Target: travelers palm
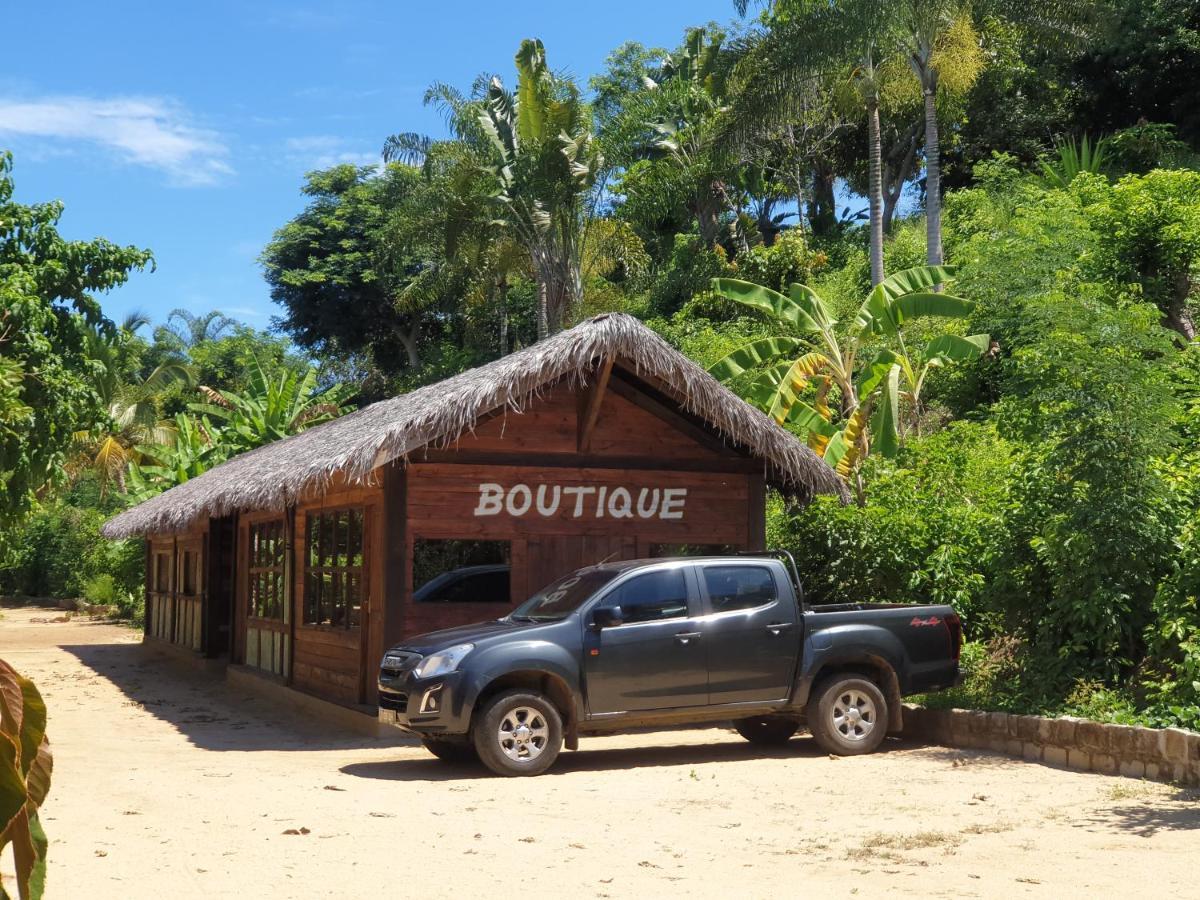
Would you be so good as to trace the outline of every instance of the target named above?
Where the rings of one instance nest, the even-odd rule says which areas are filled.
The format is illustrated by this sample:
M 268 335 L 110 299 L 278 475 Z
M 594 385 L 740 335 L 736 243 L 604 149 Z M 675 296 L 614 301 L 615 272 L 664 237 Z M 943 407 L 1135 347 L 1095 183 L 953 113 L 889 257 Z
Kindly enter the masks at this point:
M 516 56 L 518 80 L 516 96 L 507 91 L 498 77 L 491 80 L 479 121 L 490 140 L 497 158 L 489 168 L 495 183 L 496 217 L 528 251 L 538 291 L 538 338 L 559 330 L 568 311 L 582 298 L 581 258 L 588 211 L 586 207 L 601 172 L 602 158 L 592 134 L 590 112 L 574 82 L 554 75 L 547 66 L 544 48 L 539 40 L 524 40 Z

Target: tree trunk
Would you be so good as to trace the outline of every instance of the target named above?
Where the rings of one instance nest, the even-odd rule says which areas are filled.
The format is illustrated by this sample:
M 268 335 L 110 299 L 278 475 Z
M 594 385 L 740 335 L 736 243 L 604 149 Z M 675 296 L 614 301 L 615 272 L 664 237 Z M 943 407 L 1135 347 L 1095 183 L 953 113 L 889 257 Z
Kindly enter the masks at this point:
M 879 109 L 879 102 L 877 96 L 871 96 L 868 100 L 869 166 L 870 251 L 871 281 L 873 286 L 879 284 L 884 278 L 882 199 L 882 160 Z
M 941 218 L 940 161 L 939 132 L 936 116 L 936 72 L 927 76 L 928 83 L 924 89 L 926 177 L 927 233 L 927 261 L 929 266 L 939 266 L 943 263 Z
M 1189 308 L 1188 301 L 1192 287 L 1191 281 L 1186 271 L 1176 275 L 1174 279 L 1174 289 L 1163 317 L 1163 324 L 1179 333 L 1189 342 L 1195 339 L 1196 335 L 1195 324 Z
M 699 232 L 706 249 L 711 250 L 715 248 L 719 234 L 719 211 L 711 186 L 705 185 L 696 197 L 695 208 Z
M 419 323 L 415 322 L 410 329 L 406 330 L 400 326 L 396 327 L 395 332 L 406 353 L 409 366 L 415 370 L 419 370 L 422 365 L 418 347 L 419 335 Z
M 500 356 L 506 356 L 509 351 L 509 316 L 507 302 L 507 278 L 501 274 L 496 281 L 495 287 L 498 300 L 500 321 L 499 326 L 499 348 Z
M 836 225 L 836 203 L 834 191 L 835 175 L 824 168 L 817 168 L 813 174 L 813 198 L 810 204 L 809 214 L 810 229 L 814 235 L 826 235 L 832 232 Z
M 549 332 L 549 303 L 547 278 L 543 275 L 539 275 L 537 279 L 538 304 L 537 317 L 537 337 L 539 341 L 545 339 Z

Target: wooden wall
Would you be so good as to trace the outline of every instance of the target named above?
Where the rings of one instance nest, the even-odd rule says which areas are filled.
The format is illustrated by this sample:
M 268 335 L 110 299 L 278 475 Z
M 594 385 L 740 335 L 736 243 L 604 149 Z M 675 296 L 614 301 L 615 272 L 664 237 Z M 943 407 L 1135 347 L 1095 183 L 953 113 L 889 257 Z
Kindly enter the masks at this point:
M 302 505 L 295 510 L 293 592 L 292 615 L 295 622 L 292 683 L 301 689 L 346 705 L 373 704 L 377 695 L 375 676 L 383 651 L 383 542 L 382 489 L 376 485 L 332 490 L 322 497 Z M 362 507 L 364 514 L 364 582 L 366 593 L 362 607 L 362 620 L 358 629 L 304 624 L 305 558 L 306 519 L 310 514 L 348 506 Z
M 195 528 L 177 534 L 157 535 L 148 539 L 146 589 L 146 637 L 172 644 L 200 653 L 203 647 L 202 613 L 207 597 L 207 522 Z
M 448 448 L 417 454 L 408 465 L 393 505 L 404 510 L 404 523 L 388 547 L 401 597 L 394 607 L 400 623 L 389 622 L 390 643 L 404 636 L 504 615 L 513 604 L 422 604 L 412 602 L 414 544 L 420 539 L 464 539 L 510 541 L 512 602 L 519 602 L 565 572 L 604 560 L 649 557 L 655 544 L 727 545 L 758 549 L 764 540 L 765 518 L 762 465 L 726 445 L 708 429 L 676 411 L 652 389 L 642 390 L 631 375 L 617 371 L 597 402 L 589 390 L 576 391 L 561 383 L 520 413 L 509 411 L 491 416 Z M 593 423 L 585 436 L 584 425 L 590 416 Z

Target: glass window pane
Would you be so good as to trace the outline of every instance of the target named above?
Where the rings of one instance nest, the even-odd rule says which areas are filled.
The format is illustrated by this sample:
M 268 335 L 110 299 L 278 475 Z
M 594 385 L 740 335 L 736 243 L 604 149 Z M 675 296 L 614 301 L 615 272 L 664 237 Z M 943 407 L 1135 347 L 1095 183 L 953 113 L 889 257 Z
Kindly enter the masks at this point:
M 770 569 L 754 566 L 712 566 L 704 568 L 705 585 L 709 594 L 714 612 L 721 612 L 759 607 L 774 601 L 778 597 Z

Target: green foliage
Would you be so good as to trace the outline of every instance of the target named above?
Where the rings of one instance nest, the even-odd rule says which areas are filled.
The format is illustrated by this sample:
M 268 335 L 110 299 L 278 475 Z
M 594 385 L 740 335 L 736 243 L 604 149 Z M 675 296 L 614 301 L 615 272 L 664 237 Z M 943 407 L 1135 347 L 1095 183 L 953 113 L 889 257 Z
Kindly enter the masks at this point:
M 1157 358 L 1173 351 L 1147 307 L 1113 308 L 1101 297 L 1085 295 L 1049 295 L 1037 304 L 1027 303 L 1021 344 L 1005 364 L 1006 396 L 998 409 L 1002 433 L 1023 445 L 1004 559 L 995 576 L 996 593 L 1008 599 L 1013 625 L 1019 624 L 1034 646 L 1052 646 L 1088 674 L 1111 678 L 1140 658 L 1141 634 L 1151 618 L 1151 602 L 1171 549 L 1172 526 L 1165 484 L 1153 469 L 1153 460 L 1171 447 L 1172 393 Z
M 117 590 L 135 597 L 142 596 L 143 543 L 139 540 L 110 541 L 100 536 L 100 528 L 111 513 L 111 508 L 96 508 L 95 494 L 89 499 L 77 490 L 67 497 L 36 506 L 20 530 L 10 531 L 0 554 L 0 593 L 46 598 L 72 599 L 82 596 L 89 581 L 98 576 L 111 576 Z
M 100 368 L 90 355 L 93 335 L 118 341 L 115 326 L 103 314 L 94 294 L 122 284 L 131 272 L 151 264 L 150 252 L 132 247 L 119 247 L 105 240 L 67 241 L 57 229 L 64 208 L 57 202 L 26 206 L 13 201 L 12 156 L 0 151 L 0 347 L 3 417 L 0 421 L 0 523 L 9 522 L 29 508 L 35 493 L 61 477 L 67 452 L 75 433 L 104 420 L 107 412 L 96 383 Z
M 782 233 L 772 246 L 759 245 L 738 256 L 735 262 L 737 275 L 744 280 L 763 285 L 779 291 L 786 291 L 788 285 L 795 283 L 808 284 L 826 266 L 827 258 L 824 253 L 812 251 L 802 232 L 795 230 L 790 230 Z
M 951 603 L 975 633 L 999 626 L 998 616 L 989 606 L 990 562 L 1003 527 L 1003 516 L 1012 487 L 1013 446 L 998 436 L 993 426 L 959 422 L 932 436 L 911 442 L 896 460 L 870 459 L 863 470 L 870 487 L 864 506 L 843 506 L 831 498 L 819 498 L 806 508 L 791 511 L 775 503 L 768 520 L 769 544 L 788 547 L 796 556 L 810 603 L 833 603 L 850 601 Z
M 1086 133 L 1078 143 L 1073 136 L 1055 143 L 1055 157 L 1041 156 L 1038 161 L 1042 183 L 1047 187 L 1053 189 L 1066 189 L 1080 173 L 1086 173 L 1099 175 L 1106 174 L 1110 168 L 1108 142 L 1104 138 L 1092 143 Z
M 669 317 L 698 295 L 708 290 L 712 279 L 732 273 L 723 248 L 706 249 L 698 236 L 687 234 L 676 234 L 674 240 L 674 246 L 667 263 L 654 279 L 648 295 L 648 315 Z

